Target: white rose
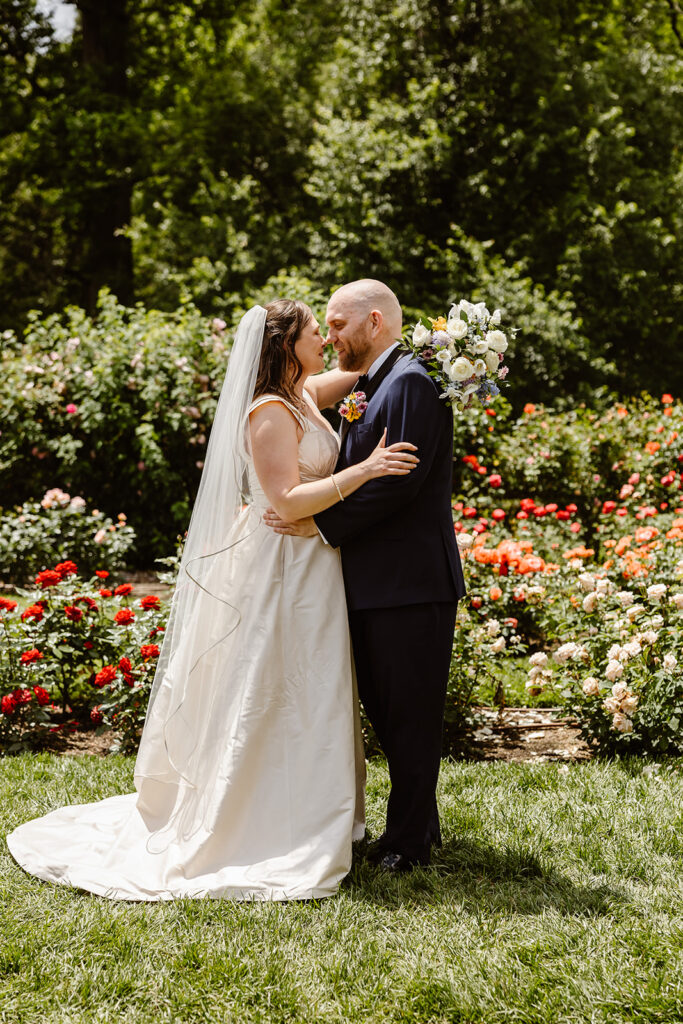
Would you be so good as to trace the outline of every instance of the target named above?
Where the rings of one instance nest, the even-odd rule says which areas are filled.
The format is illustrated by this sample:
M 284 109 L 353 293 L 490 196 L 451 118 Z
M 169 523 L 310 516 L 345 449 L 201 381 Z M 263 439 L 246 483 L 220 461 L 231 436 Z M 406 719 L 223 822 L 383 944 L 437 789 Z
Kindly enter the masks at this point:
M 474 368 L 471 362 L 462 355 L 455 360 L 450 369 L 450 376 L 452 381 L 463 381 L 474 375 Z
M 622 651 L 625 652 L 628 658 L 633 658 L 642 653 L 642 648 L 638 640 L 635 639 L 630 641 L 623 646 Z
M 622 676 L 624 671 L 623 665 L 618 661 L 614 660 L 610 660 L 606 668 L 605 673 L 606 678 L 611 682 L 614 682 Z
M 425 327 L 422 323 L 418 323 L 415 327 L 413 333 L 413 343 L 418 347 L 423 347 L 427 345 L 431 338 L 432 332 Z
M 633 594 L 628 591 L 619 591 L 616 596 L 622 608 L 627 608 L 633 605 L 634 599 Z
M 484 357 L 485 362 L 488 370 L 493 373 L 499 368 L 500 362 L 499 358 L 497 353 L 488 351 Z
M 613 589 L 613 586 L 610 580 L 605 578 L 601 578 L 601 579 L 597 581 L 596 588 L 597 592 L 601 595 L 606 595 L 610 594 Z
M 661 629 L 664 624 L 664 620 L 661 615 L 653 615 L 650 620 L 649 625 L 654 629 Z
M 504 637 L 499 637 L 491 646 L 491 653 L 499 653 L 506 648 L 506 642 Z
M 594 677 L 587 677 L 582 684 L 583 693 L 587 696 L 598 696 L 600 691 L 599 681 Z
M 496 636 L 500 631 L 500 624 L 499 620 L 495 619 L 491 619 L 487 621 L 486 626 L 487 631 L 490 637 Z
M 490 319 L 491 324 L 497 325 L 501 322 L 502 314 L 500 309 L 496 309 L 493 313 Z
M 630 692 L 621 703 L 621 709 L 624 714 L 631 715 L 637 710 L 638 702 L 638 697 Z
M 619 644 L 613 644 L 610 648 L 607 655 L 608 661 L 617 660 L 621 660 L 622 648 Z
M 607 713 L 612 714 L 617 713 L 619 710 L 620 704 L 621 703 L 612 696 L 608 696 L 603 702 L 603 707 Z
M 481 338 L 473 343 L 469 346 L 476 355 L 483 355 L 488 352 L 488 345 L 486 341 Z
M 665 584 L 655 584 L 649 587 L 648 587 L 646 592 L 648 599 L 654 602 L 659 602 L 664 596 L 666 594 L 667 588 Z
M 663 664 L 663 668 L 665 672 L 669 673 L 673 673 L 677 665 L 677 660 L 675 656 L 671 654 L 664 655 Z
M 629 691 L 626 685 L 621 682 L 616 682 L 612 688 L 612 695 L 617 701 L 621 702 L 627 695 Z
M 589 593 L 595 590 L 595 586 L 596 586 L 594 578 L 592 574 L 583 571 L 578 578 L 579 583 L 584 591 Z
M 465 532 L 457 534 L 456 538 L 459 549 L 467 549 L 472 546 L 473 540 L 473 536 Z
M 587 596 L 583 599 L 582 606 L 584 611 L 590 614 L 595 610 L 598 600 L 598 596 L 597 592 L 593 592 L 586 595 Z
M 505 352 L 508 346 L 506 335 L 502 332 L 498 330 L 490 331 L 486 334 L 486 340 L 490 349 L 499 353 Z
M 485 361 L 481 359 L 477 359 L 474 363 L 474 371 L 475 375 L 480 376 L 485 375 L 487 370 L 487 366 Z
M 544 676 L 543 668 L 539 666 L 534 666 L 529 670 L 528 675 L 528 680 L 530 684 L 534 684 L 538 680 Z
M 652 645 L 657 642 L 658 637 L 658 633 L 651 629 L 643 632 L 640 637 L 640 641 L 648 645 Z
M 547 654 L 543 652 L 537 652 L 531 656 L 529 660 L 531 665 L 536 667 L 545 668 L 547 665 L 549 660 Z
M 450 365 L 451 354 L 447 348 L 443 348 L 436 352 L 436 359 L 443 364 L 447 364 Z
M 673 605 L 679 610 L 683 609 L 683 593 L 678 592 L 670 596 L 670 600 Z
M 451 338 L 455 340 L 462 340 L 467 334 L 468 327 L 466 323 L 458 317 L 457 319 L 453 318 L 448 320 L 446 329 Z
M 628 619 L 631 623 L 635 621 L 636 618 L 644 612 L 644 608 L 639 605 L 632 605 L 626 609 L 626 615 Z
M 560 646 L 555 652 L 554 657 L 560 664 L 565 662 L 575 655 L 578 649 L 576 643 L 572 642 L 568 642 Z
M 631 733 L 633 730 L 633 723 L 626 715 L 616 712 L 613 717 L 613 728 L 617 731 L 624 733 Z

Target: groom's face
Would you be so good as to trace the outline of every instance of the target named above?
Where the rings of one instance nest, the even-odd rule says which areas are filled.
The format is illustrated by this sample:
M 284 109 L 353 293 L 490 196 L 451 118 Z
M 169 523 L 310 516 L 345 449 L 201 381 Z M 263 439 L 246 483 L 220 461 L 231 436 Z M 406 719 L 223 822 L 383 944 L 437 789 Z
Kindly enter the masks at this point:
M 339 368 L 343 371 L 365 371 L 372 361 L 373 326 L 371 316 L 353 304 L 333 298 L 328 305 L 326 320 L 329 329 L 327 339 L 334 347 L 338 355 Z

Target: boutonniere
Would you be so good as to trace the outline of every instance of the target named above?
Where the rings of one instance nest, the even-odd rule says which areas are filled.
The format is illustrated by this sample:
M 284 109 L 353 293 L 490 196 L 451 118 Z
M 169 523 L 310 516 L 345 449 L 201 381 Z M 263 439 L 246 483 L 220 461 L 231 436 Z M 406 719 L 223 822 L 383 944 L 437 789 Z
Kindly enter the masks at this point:
M 349 394 L 343 401 L 339 408 L 339 414 L 350 423 L 361 418 L 366 410 L 368 405 L 365 392 L 357 391 Z

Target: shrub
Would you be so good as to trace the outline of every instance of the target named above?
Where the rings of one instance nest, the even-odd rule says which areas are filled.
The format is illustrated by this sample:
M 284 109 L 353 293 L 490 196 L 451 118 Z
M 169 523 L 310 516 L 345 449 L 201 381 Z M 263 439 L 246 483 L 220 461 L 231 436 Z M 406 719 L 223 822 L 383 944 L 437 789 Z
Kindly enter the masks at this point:
M 135 531 L 127 524 L 125 513 L 119 513 L 116 523 L 96 508 L 88 511 L 86 501 L 79 496 L 72 497 L 57 487 L 46 492 L 40 502 L 26 502 L 16 510 L 0 516 L 0 579 L 24 584 L 33 575 L 50 565 L 71 558 L 77 561 L 85 575 L 91 575 L 97 567 L 113 571 L 123 568 L 127 554 L 135 541 Z
M 33 589 L 17 591 L 23 607 L 14 598 L 0 597 L 0 624 L 4 635 L 0 653 L 0 730 L 0 749 L 6 752 L 35 744 L 42 734 L 65 728 L 68 715 L 115 727 L 121 748 L 133 750 L 139 737 L 167 611 L 159 597 L 153 594 L 131 602 L 131 584 L 109 585 L 107 570 L 99 570 L 87 581 L 80 577 L 76 564 L 68 560 L 38 574 Z M 49 701 L 17 701 L 17 690 L 35 692 L 38 685 L 48 696 Z M 35 702 L 45 711 L 38 715 Z

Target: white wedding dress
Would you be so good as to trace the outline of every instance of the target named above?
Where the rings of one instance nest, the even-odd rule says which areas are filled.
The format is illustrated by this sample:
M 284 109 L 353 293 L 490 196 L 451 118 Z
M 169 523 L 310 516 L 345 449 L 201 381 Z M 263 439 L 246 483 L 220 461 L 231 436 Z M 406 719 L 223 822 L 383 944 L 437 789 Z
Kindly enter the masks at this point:
M 31 875 L 114 899 L 149 901 L 206 896 L 239 900 L 319 899 L 333 894 L 351 866 L 351 842 L 364 836 L 364 762 L 339 552 L 319 539 L 277 535 L 261 521 L 268 502 L 249 461 L 250 502 L 235 521 L 228 542 L 234 545 L 212 571 L 221 573 L 217 585 L 240 612 L 239 625 L 214 650 L 221 685 L 208 708 L 197 698 L 184 710 L 181 726 L 204 738 L 194 760 L 199 774 L 193 785 L 175 769 L 166 747 L 164 730 L 148 724 L 136 767 L 136 793 L 112 797 L 97 803 L 66 806 L 18 827 L 6 839 L 13 857 Z M 297 414 L 304 431 L 298 448 L 301 482 L 328 476 L 335 468 L 339 442 L 330 429 Z M 166 694 L 163 681 L 155 699 L 163 713 Z

